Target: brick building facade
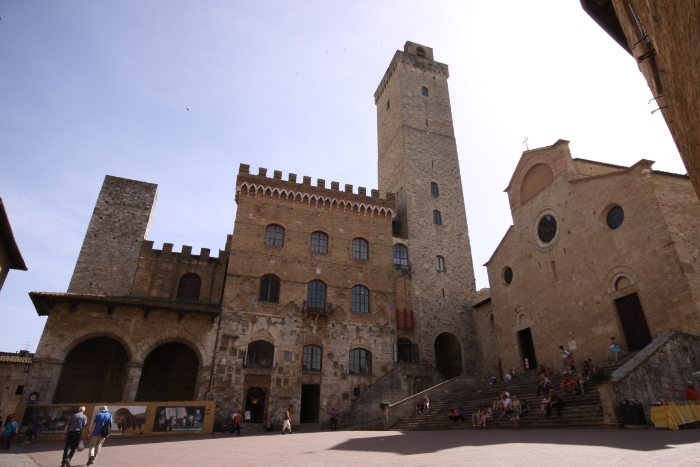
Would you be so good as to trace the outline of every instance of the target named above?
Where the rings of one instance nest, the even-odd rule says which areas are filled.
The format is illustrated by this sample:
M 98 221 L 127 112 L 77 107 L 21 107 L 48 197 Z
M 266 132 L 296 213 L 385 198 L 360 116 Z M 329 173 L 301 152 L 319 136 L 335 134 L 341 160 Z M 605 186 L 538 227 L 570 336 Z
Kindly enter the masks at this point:
M 5 423 L 7 415 L 14 414 L 16 407 L 20 401 L 23 394 L 32 363 L 33 354 L 25 350 L 16 353 L 6 352 L 0 352 L 0 388 L 0 415 Z
M 625 350 L 639 350 L 663 333 L 675 330 L 700 335 L 700 282 L 697 275 L 700 214 L 700 203 L 687 176 L 652 170 L 653 161 L 641 160 L 629 168 L 571 157 L 567 141 L 559 140 L 554 145 L 524 152 L 507 188 L 513 223 L 487 264 L 491 298 L 478 303 L 475 309 L 483 334 L 482 345 L 485 356 L 484 375 L 513 367 L 522 371 L 544 363 L 560 371 L 559 344 L 571 350 L 580 362 L 584 357 L 605 362 L 613 356 L 607 342 L 614 335 Z
M 432 49 L 408 42 L 403 52 L 397 52 L 376 94 L 379 134 L 379 190 L 345 187 L 290 174 L 285 181 L 278 170 L 270 178 L 263 167 L 255 175 L 242 163 L 236 181 L 237 212 L 233 233 L 216 257 L 206 248 L 195 256 L 187 245 L 177 254 L 170 243 L 157 251 L 147 237 L 156 200 L 157 185 L 106 176 L 67 293 L 30 293 L 39 314 L 48 316 L 25 393 L 39 392 L 39 403 L 181 400 L 217 400 L 219 421 L 233 410 L 249 411 L 252 423 L 262 423 L 271 414 L 279 421 L 285 409 L 292 408 L 294 423 L 322 423 L 331 408 L 347 413 L 352 399 L 401 361 L 432 364 L 447 377 L 480 372 L 479 346 L 470 307 L 476 297 L 470 247 L 447 86 L 447 65 L 433 61 Z

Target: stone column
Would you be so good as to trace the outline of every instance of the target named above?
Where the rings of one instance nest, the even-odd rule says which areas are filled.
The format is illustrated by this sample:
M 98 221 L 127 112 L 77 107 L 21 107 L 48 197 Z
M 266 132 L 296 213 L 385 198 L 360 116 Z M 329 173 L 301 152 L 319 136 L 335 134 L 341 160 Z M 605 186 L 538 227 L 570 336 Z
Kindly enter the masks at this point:
M 27 404 L 30 393 L 39 392 L 39 398 L 36 403 L 49 404 L 53 403 L 55 393 L 60 377 L 64 360 L 60 359 L 42 358 L 34 358 L 32 364 L 31 372 L 21 402 Z
M 131 362 L 126 365 L 128 370 L 127 381 L 125 386 L 124 393 L 122 400 L 125 402 L 131 402 L 135 401 L 142 371 L 144 364 L 141 362 Z

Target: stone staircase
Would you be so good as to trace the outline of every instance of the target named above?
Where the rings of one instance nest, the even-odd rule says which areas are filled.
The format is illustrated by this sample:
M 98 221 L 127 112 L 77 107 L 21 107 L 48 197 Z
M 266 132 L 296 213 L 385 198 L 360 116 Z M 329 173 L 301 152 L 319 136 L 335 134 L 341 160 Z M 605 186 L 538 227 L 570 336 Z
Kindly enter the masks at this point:
M 471 424 L 471 414 L 476 412 L 481 404 L 492 406 L 499 392 L 507 391 L 521 400 L 525 399 L 530 407 L 530 413 L 521 419 L 518 425 L 521 429 L 536 428 L 602 428 L 604 418 L 601 408 L 601 402 L 597 387 L 589 383 L 585 396 L 564 396 L 566 404 L 561 417 L 552 412 L 552 416 L 547 417 L 540 412 L 540 402 L 544 396 L 535 396 L 539 382 L 539 376 L 535 371 L 517 375 L 513 382 L 498 383 L 493 385 L 484 384 L 454 391 L 439 401 L 431 401 L 430 408 L 422 413 L 397 422 L 389 429 L 399 431 L 449 429 L 478 429 Z M 508 420 L 508 415 L 498 420 L 503 412 L 495 411 L 494 420 L 487 422 L 487 429 L 514 429 L 514 424 Z M 622 355 L 618 361 L 599 365 L 600 368 L 609 373 L 613 372 L 634 356 L 636 352 Z M 447 417 L 450 410 L 461 406 L 468 419 L 460 424 L 454 425 Z M 560 373 L 549 376 L 556 393 L 561 394 L 560 386 L 564 375 Z

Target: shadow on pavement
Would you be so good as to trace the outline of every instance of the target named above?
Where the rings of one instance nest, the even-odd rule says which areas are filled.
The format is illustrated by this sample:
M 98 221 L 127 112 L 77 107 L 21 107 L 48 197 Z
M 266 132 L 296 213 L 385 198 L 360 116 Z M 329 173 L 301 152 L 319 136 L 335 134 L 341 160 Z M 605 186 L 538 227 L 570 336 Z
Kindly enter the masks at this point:
M 394 432 L 388 432 L 384 435 L 352 439 L 339 444 L 329 449 L 360 452 L 387 452 L 406 455 L 426 454 L 466 446 L 473 447 L 497 445 L 530 444 L 551 445 L 587 446 L 612 448 L 647 452 L 668 449 L 685 444 L 699 443 L 698 430 L 692 430 L 673 432 L 657 430 L 626 430 L 618 429 L 586 430 L 569 429 L 567 430 L 529 430 L 509 431 L 501 430 L 479 431 L 419 431 L 403 432 L 399 435 Z

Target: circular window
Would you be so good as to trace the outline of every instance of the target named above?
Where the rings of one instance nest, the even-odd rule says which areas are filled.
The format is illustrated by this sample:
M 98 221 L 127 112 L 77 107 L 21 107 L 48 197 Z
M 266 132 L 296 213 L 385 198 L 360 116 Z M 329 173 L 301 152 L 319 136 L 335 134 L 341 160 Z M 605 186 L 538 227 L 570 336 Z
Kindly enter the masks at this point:
M 548 243 L 552 241 L 556 235 L 557 229 L 557 223 L 555 218 L 551 215 L 545 215 L 540 219 L 538 226 L 538 236 L 540 240 L 544 243 Z
M 619 206 L 615 206 L 609 210 L 607 216 L 607 225 L 612 229 L 616 229 L 620 227 L 623 222 L 624 218 L 624 213 L 623 209 Z
M 513 277 L 513 272 L 511 268 L 507 267 L 504 271 L 503 275 L 503 279 L 506 285 L 510 285 L 512 281 Z

